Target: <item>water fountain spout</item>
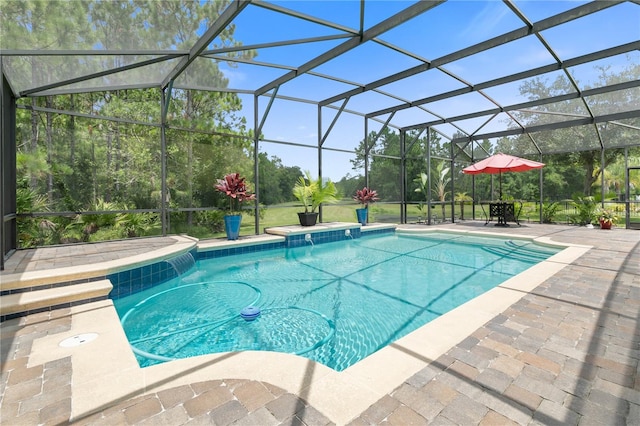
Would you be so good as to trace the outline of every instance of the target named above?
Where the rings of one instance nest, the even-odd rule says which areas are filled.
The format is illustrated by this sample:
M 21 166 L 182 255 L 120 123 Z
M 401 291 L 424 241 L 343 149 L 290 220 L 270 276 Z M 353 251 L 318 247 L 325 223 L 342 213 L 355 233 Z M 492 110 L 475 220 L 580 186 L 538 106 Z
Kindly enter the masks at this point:
M 166 261 L 174 270 L 177 276 L 179 276 L 185 273 L 195 265 L 195 259 L 191 253 L 188 252 L 176 257 L 166 260 Z
M 311 234 L 307 233 L 309 234 L 305 234 L 305 241 L 310 243 L 312 247 L 313 246 L 314 246 L 313 240 L 312 239 Z

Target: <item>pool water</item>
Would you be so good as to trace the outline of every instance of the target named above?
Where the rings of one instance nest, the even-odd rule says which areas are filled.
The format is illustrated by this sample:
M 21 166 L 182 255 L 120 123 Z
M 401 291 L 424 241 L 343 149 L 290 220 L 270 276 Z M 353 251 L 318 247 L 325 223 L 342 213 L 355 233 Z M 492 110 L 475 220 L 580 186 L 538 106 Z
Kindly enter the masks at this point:
M 560 250 L 521 240 L 510 240 L 443 233 L 429 233 L 418 236 L 392 234 L 296 248 L 275 250 L 199 261 L 184 275 L 143 292 L 114 301 L 128 338 L 142 367 L 173 359 L 219 352 L 250 350 L 281 351 L 300 355 L 341 371 L 432 320 L 483 293 L 556 253 Z M 239 314 L 249 305 L 262 311 L 256 320 L 247 321 Z

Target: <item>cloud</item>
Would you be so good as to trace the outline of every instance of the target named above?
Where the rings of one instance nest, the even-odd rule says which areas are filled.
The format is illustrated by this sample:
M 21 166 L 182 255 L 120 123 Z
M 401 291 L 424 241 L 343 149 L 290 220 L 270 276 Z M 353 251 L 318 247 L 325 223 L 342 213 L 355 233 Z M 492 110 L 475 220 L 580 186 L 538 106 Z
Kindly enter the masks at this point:
M 467 25 L 465 30 L 460 33 L 460 37 L 466 38 L 470 38 L 476 41 L 480 39 L 483 39 L 493 34 L 494 30 L 505 16 L 510 13 L 508 8 L 501 2 L 494 1 L 496 2 L 488 2 L 480 12 L 474 16 L 470 23 Z
M 554 59 L 546 48 L 541 44 L 537 46 L 533 46 L 526 54 L 518 55 L 517 58 L 517 63 L 530 67 L 536 67 L 554 62 Z
M 247 73 L 241 72 L 236 69 L 227 68 L 222 66 L 218 68 L 220 71 L 229 82 L 228 86 L 233 88 L 234 87 L 241 87 L 244 82 L 247 81 Z

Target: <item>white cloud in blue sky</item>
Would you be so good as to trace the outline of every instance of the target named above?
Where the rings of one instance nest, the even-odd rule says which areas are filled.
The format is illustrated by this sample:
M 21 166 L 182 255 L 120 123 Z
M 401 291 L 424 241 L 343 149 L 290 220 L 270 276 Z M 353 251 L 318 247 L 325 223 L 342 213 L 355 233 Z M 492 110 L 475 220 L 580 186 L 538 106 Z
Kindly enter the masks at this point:
M 481 39 L 485 39 L 489 37 L 494 33 L 494 29 L 498 27 L 501 22 L 511 13 L 505 5 L 501 2 L 493 1 L 488 1 L 484 6 L 481 11 L 472 18 L 465 30 L 459 33 L 457 36 L 471 41 Z

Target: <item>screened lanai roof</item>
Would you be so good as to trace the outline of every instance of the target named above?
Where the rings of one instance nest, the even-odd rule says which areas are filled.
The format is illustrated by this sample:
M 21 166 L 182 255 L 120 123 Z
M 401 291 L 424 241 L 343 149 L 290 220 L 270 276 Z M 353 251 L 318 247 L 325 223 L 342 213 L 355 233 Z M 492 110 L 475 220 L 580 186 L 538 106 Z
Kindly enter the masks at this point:
M 65 2 L 4 1 L 0 9 L 2 68 L 17 97 L 148 87 L 228 91 L 259 99 L 258 122 L 271 120 L 270 105 L 283 101 L 323 107 L 323 135 L 346 115 L 399 129 L 409 130 L 430 127 L 446 138 L 460 142 L 527 133 L 529 143 L 521 148 L 521 154 L 558 151 L 558 145 L 546 142 L 555 129 L 581 126 L 581 140 L 563 149 L 594 149 L 638 145 L 640 137 L 640 2 L 636 1 L 414 1 L 273 1 L 193 2 L 166 0 L 101 2 L 78 0 Z M 605 128 L 617 128 L 616 137 L 606 137 Z M 212 73 L 206 62 L 216 62 L 219 73 Z M 250 123 L 254 122 L 253 109 L 244 111 Z

